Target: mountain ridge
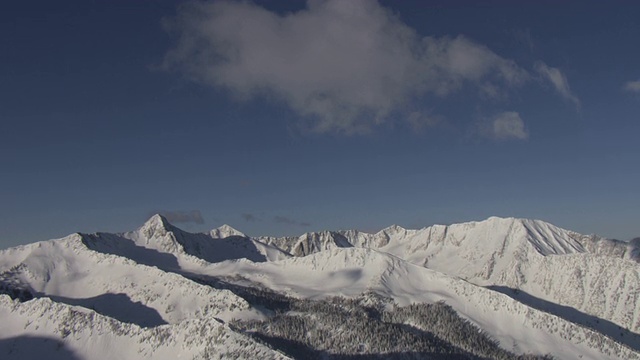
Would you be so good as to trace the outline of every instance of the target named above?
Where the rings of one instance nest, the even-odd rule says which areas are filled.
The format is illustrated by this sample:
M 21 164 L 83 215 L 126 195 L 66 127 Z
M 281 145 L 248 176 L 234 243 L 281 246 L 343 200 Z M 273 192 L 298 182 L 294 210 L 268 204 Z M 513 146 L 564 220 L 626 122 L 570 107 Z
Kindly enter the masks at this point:
M 366 298 L 370 292 L 386 299 L 396 306 L 444 301 L 456 312 L 515 353 L 539 353 L 539 349 L 571 358 L 569 350 L 593 359 L 640 358 L 640 277 L 636 246 L 640 240 L 627 243 L 569 231 L 539 220 L 492 217 L 482 221 L 408 229 L 393 225 L 372 234 L 353 230 L 308 232 L 296 237 L 249 237 L 226 224 L 207 233 L 191 233 L 174 226 L 161 215 L 154 215 L 138 229 L 122 233 L 75 233 L 63 238 L 24 245 L 0 251 L 0 297 L 11 296 L 14 306 L 0 300 L 0 311 L 22 325 L 33 321 L 47 331 L 21 325 L 0 333 L 18 339 L 54 336 L 65 320 L 53 317 L 44 321 L 42 313 L 29 315 L 30 307 L 17 304 L 44 304 L 44 298 L 60 306 L 108 318 L 123 326 L 134 325 L 140 328 L 141 339 L 151 336 L 147 329 L 183 328 L 181 324 L 196 323 L 235 338 L 235 329 L 216 326 L 232 319 L 259 321 L 277 316 L 277 310 L 267 308 L 278 302 L 255 303 L 255 296 L 240 288 L 266 289 L 314 301 L 332 296 Z M 115 337 L 113 341 L 123 342 L 149 356 L 158 355 L 142 344 Z M 60 340 L 74 350 L 84 349 L 81 344 L 62 336 Z M 90 342 L 91 332 L 85 329 L 78 333 L 82 341 Z M 220 349 L 207 349 L 205 353 L 219 353 Z M 90 350 L 79 352 L 91 358 Z M 247 345 L 259 352 L 257 345 Z

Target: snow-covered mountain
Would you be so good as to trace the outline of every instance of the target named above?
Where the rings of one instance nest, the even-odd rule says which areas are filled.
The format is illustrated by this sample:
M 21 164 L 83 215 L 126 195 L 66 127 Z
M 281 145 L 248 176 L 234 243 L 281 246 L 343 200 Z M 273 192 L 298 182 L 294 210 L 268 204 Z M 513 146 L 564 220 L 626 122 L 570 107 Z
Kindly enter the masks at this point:
M 250 307 L 246 301 L 227 290 L 219 290 L 199 284 L 177 274 L 141 264 L 122 256 L 117 256 L 93 251 L 81 234 L 73 234 L 65 238 L 37 243 L 6 250 L 0 254 L 0 282 L 7 287 L 23 289 L 34 298 L 47 297 L 61 303 L 85 307 L 124 322 L 133 323 L 143 326 L 154 326 L 168 323 L 175 324 L 187 319 L 220 315 L 235 310 L 246 310 Z
M 608 320 L 636 332 L 640 329 L 640 323 L 637 314 L 640 314 L 640 277 L 638 271 L 637 257 L 633 257 L 633 244 L 625 244 L 595 237 L 585 237 L 541 221 L 507 218 L 491 218 L 485 221 L 445 226 L 434 226 L 417 231 L 400 232 L 385 245 L 378 249 L 426 267 L 463 278 L 478 285 L 498 287 L 525 292 L 534 297 L 571 307 L 589 314 Z
M 272 261 L 286 258 L 290 255 L 277 248 L 247 237 L 240 232 L 226 225 L 213 230 L 208 234 L 194 234 L 186 232 L 168 223 L 166 219 L 160 215 L 154 215 L 141 227 L 135 231 L 121 234 L 120 237 L 131 240 L 137 246 L 176 256 L 180 260 L 187 258 L 195 257 L 208 262 L 216 262 L 244 258 L 254 261 Z M 102 236 L 108 237 L 109 233 Z M 102 234 L 97 234 L 98 238 Z
M 303 306 L 307 314 L 292 310 L 284 296 L 307 301 L 328 301 L 335 296 L 357 299 L 366 307 L 374 295 L 383 314 L 375 318 L 378 336 L 397 336 L 409 326 L 421 328 L 403 333 L 406 338 L 424 331 L 444 337 L 432 344 L 446 344 L 441 353 L 466 353 L 485 358 L 513 358 L 518 354 L 550 354 L 562 359 L 640 359 L 640 313 L 639 240 L 624 242 L 583 235 L 534 220 L 494 217 L 483 221 L 411 230 L 394 225 L 373 234 L 353 230 L 307 233 L 297 237 L 249 237 L 225 224 L 207 233 L 193 234 L 177 228 L 157 214 L 137 230 L 125 233 L 73 234 L 65 238 L 40 242 L 0 251 L 0 313 L 5 323 L 0 331 L 0 358 L 33 358 L 56 347 L 60 358 L 94 359 L 108 352 L 111 358 L 215 358 L 234 355 L 240 358 L 269 358 L 363 355 L 380 348 L 357 336 L 363 343 L 354 349 L 332 348 L 333 339 L 316 348 L 321 342 L 298 343 L 305 335 L 287 337 L 289 332 L 305 331 L 299 320 L 310 326 L 328 326 L 313 311 L 329 305 Z M 510 353 L 471 349 L 469 343 L 446 336 L 446 329 L 422 329 L 419 320 L 397 325 L 380 319 L 404 319 L 397 310 L 412 304 L 429 304 L 444 301 L 459 316 Z M 406 358 L 427 356 L 409 353 L 384 356 Z M 280 331 L 278 337 L 259 329 L 270 329 L 271 323 Z
M 605 336 L 593 329 L 544 311 L 533 308 L 509 296 L 430 269 L 415 265 L 389 254 L 369 249 L 349 248 L 327 250 L 309 256 L 291 259 L 276 263 L 228 262 L 211 265 L 202 271 L 210 276 L 223 277 L 229 274 L 242 274 L 244 280 L 299 298 L 321 299 L 333 296 L 355 297 L 364 293 L 371 292 L 393 299 L 397 306 L 405 306 L 415 303 L 431 303 L 443 301 L 454 308 L 460 315 L 486 331 L 502 344 L 509 344 L 509 350 L 519 353 L 539 353 L 562 354 L 564 359 L 570 354 L 578 354 L 595 359 L 640 359 L 640 355 L 623 344 L 623 336 Z M 636 342 L 640 342 L 640 336 L 625 331 L 626 337 L 633 337 Z
M 176 324 L 164 325 L 146 328 L 122 322 L 83 307 L 72 306 L 46 298 L 40 298 L 25 302 L 13 301 L 6 295 L 0 295 L 0 316 L 4 322 L 0 330 L 0 354 L 3 359 L 53 359 L 68 360 L 93 359 L 97 360 L 110 359 L 202 359 L 242 358 L 247 359 L 287 359 L 288 357 L 245 335 L 239 333 L 213 317 L 190 318 Z
M 608 320 L 636 332 L 640 331 L 640 278 L 638 270 L 638 239 L 629 243 L 592 236 L 584 236 L 541 221 L 522 219 L 493 217 L 483 221 L 449 225 L 436 225 L 418 230 L 408 230 L 398 226 L 392 226 L 374 234 L 352 231 L 308 233 L 296 238 L 265 238 L 265 242 L 286 248 L 292 255 L 303 256 L 329 249 L 351 247 L 373 248 L 421 266 L 459 277 L 478 285 L 499 289 L 510 294 L 516 291 L 530 295 L 532 303 L 540 304 L 545 301 L 570 307 L 587 314 Z
M 246 237 L 247 236 L 243 233 L 226 224 L 223 224 L 223 225 L 217 228 L 210 231 L 210 236 L 214 238 L 225 238 L 229 237 L 234 236 Z

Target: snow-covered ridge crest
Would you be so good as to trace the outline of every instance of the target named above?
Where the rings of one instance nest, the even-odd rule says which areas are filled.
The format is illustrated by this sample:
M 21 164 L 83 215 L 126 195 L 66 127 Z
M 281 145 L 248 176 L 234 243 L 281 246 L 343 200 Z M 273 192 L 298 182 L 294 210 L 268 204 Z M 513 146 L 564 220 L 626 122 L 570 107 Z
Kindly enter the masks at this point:
M 379 249 L 406 248 L 407 243 L 411 243 L 410 249 L 447 246 L 462 247 L 466 246 L 482 252 L 496 252 L 503 255 L 510 248 L 519 248 L 528 254 L 531 250 L 541 256 L 564 255 L 589 252 L 596 254 L 640 261 L 640 238 L 629 242 L 606 239 L 595 235 L 584 235 L 555 226 L 545 221 L 510 217 L 505 218 L 493 216 L 481 221 L 473 221 L 448 225 L 434 225 L 418 229 L 407 229 L 394 224 L 375 233 L 369 233 L 357 230 L 349 230 L 310 232 L 299 236 L 277 237 L 256 237 L 255 239 L 278 247 L 295 256 L 304 256 L 323 250 L 345 247 L 359 247 Z
M 443 245 L 461 247 L 466 246 L 478 248 L 484 252 L 494 249 L 503 251 L 508 246 L 526 246 L 543 256 L 569 254 L 587 252 L 585 246 L 577 240 L 575 234 L 542 221 L 524 219 L 491 217 L 483 221 L 477 221 L 448 225 L 435 225 L 419 229 L 406 229 L 397 225 L 393 225 L 374 233 L 368 233 L 356 230 L 328 231 L 306 233 L 298 237 L 266 238 L 256 238 L 287 250 L 295 256 L 303 256 L 328 249 L 343 247 L 391 248 L 412 243 L 410 248 L 427 247 L 431 244 L 438 246 Z
M 226 224 L 223 224 L 223 225 L 210 231 L 209 233 L 212 238 L 224 238 L 232 236 L 236 236 L 245 237 L 247 236 L 242 232 Z
M 568 235 L 568 231 L 561 229 L 543 221 L 526 219 L 490 217 L 486 220 L 447 225 L 435 225 L 418 230 L 408 230 L 395 228 L 382 230 L 391 237 L 390 242 L 398 242 L 409 241 L 427 243 L 442 243 L 459 247 L 472 246 L 480 249 L 504 249 L 510 246 L 524 246 L 526 242 L 530 247 L 543 256 L 586 252 L 584 248 L 578 241 Z
M 52 303 L 43 311 L 73 309 L 80 317 L 107 318 L 116 334 L 123 325 L 133 339 L 140 330 L 148 337 L 147 328 L 167 339 L 166 328 L 187 327 L 204 336 L 225 334 L 223 338 L 234 337 L 232 329 L 221 325 L 215 318 L 227 321 L 237 316 L 251 318 L 273 316 L 271 308 L 255 301 L 250 289 L 269 289 L 308 299 L 330 296 L 359 296 L 366 292 L 394 300 L 397 305 L 444 300 L 462 316 L 489 333 L 514 352 L 550 352 L 564 355 L 578 353 L 593 359 L 639 358 L 640 349 L 640 276 L 636 253 L 638 241 L 628 243 L 581 235 L 538 220 L 493 217 L 483 221 L 449 225 L 437 225 L 413 230 L 394 225 L 375 233 L 366 233 L 355 230 L 311 232 L 296 237 L 274 238 L 251 238 L 226 225 L 207 233 L 190 233 L 173 226 L 161 215 L 151 217 L 140 229 L 125 233 L 73 234 L 65 238 L 37 243 L 0 251 L 0 292 L 23 302 L 0 303 L 0 316 L 7 321 L 8 330 L 0 333 L 25 341 L 23 329 L 36 330 L 55 318 L 23 305 Z M 73 330 L 56 323 L 53 332 L 30 332 L 28 336 L 48 336 L 65 340 Z M 155 354 L 146 345 L 115 338 L 108 341 L 126 344 L 145 356 Z M 181 338 L 168 345 L 194 344 L 202 340 Z M 202 357 L 215 356 L 221 348 L 209 348 Z M 92 336 L 84 334 L 80 343 L 90 345 Z
M 26 289 L 35 297 L 49 297 L 61 302 L 93 309 L 125 322 L 130 322 L 145 326 L 154 326 L 165 323 L 177 323 L 189 318 L 209 315 L 213 316 L 236 309 L 247 309 L 248 305 L 246 301 L 227 290 L 217 290 L 210 287 L 201 285 L 177 274 L 141 264 L 126 257 L 93 250 L 85 237 L 79 234 L 74 234 L 66 238 L 33 244 L 21 248 L 19 252 L 14 252 L 9 256 L 4 252 L 0 252 L 0 282 Z
M 172 225 L 162 215 L 154 215 L 141 227 L 135 231 L 119 234 L 119 238 L 132 240 L 137 246 L 176 256 L 179 263 L 196 263 L 200 261 L 213 262 L 244 258 L 254 261 L 271 261 L 285 258 L 290 255 L 277 248 L 248 237 L 241 232 L 227 225 L 214 229 L 209 233 L 190 233 Z M 104 241 L 113 241 L 113 234 L 97 234 Z

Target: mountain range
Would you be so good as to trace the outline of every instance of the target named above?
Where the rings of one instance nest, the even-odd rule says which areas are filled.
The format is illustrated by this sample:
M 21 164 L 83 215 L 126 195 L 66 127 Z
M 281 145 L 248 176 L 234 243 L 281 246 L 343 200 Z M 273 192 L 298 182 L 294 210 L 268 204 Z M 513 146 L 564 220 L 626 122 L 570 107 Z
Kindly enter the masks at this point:
M 627 242 L 576 233 L 538 220 L 493 217 L 482 221 L 410 230 L 395 225 L 372 234 L 355 230 L 312 232 L 295 237 L 250 237 L 226 224 L 207 233 L 188 233 L 169 223 L 163 216 L 154 214 L 139 230 L 123 233 L 72 234 L 64 238 L 24 245 L 0 251 L 0 357 L 4 359 L 101 359 L 105 358 L 202 359 L 230 357 L 252 359 L 308 358 L 385 358 L 480 359 L 550 358 L 563 359 L 640 359 L 640 238 Z

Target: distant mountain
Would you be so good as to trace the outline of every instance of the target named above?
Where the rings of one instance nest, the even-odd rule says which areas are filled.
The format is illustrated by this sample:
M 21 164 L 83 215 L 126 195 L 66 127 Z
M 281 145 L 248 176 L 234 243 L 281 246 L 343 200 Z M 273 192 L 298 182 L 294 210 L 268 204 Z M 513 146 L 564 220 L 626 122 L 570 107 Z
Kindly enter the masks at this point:
M 91 243 L 97 250 L 131 258 L 137 261 L 162 268 L 166 268 L 168 264 L 158 263 L 160 255 L 166 259 L 168 254 L 175 259 L 175 265 L 200 261 L 213 262 L 245 258 L 254 261 L 273 261 L 286 258 L 291 255 L 277 248 L 247 237 L 240 232 L 226 225 L 213 230 L 209 234 L 197 233 L 189 233 L 169 224 L 167 220 L 160 215 L 154 215 L 141 227 L 134 231 L 121 234 L 106 234 L 102 233 L 83 235 L 85 238 L 92 239 Z M 146 254 L 156 253 L 156 260 L 151 260 L 141 254 L 132 254 L 131 249 L 124 249 L 123 247 L 143 249 Z
M 373 356 L 400 358 L 455 356 L 498 359 L 537 358 L 549 353 L 560 359 L 640 359 L 640 288 L 638 240 L 623 242 L 578 234 L 538 220 L 493 217 L 483 221 L 411 230 L 394 225 L 373 234 L 353 230 L 313 232 L 294 237 L 249 237 L 225 224 L 207 233 L 190 233 L 177 228 L 157 214 L 136 230 L 124 233 L 77 234 L 0 251 L 0 358 L 33 359 L 57 349 L 52 358 L 101 359 L 106 347 L 115 349 L 112 357 L 129 358 L 287 358 Z M 434 308 L 416 308 L 407 313 L 407 305 L 445 303 Z M 415 351 L 396 352 L 411 343 L 417 344 Z M 322 332 L 323 327 L 333 327 L 341 336 Z M 436 311 L 430 320 L 414 316 Z M 393 347 L 393 338 L 402 339 L 404 345 Z M 356 318 L 358 325 L 342 327 Z
M 224 238 L 232 236 L 236 236 L 245 237 L 247 236 L 243 233 L 237 230 L 226 224 L 223 225 L 210 231 L 210 236 L 214 238 Z

